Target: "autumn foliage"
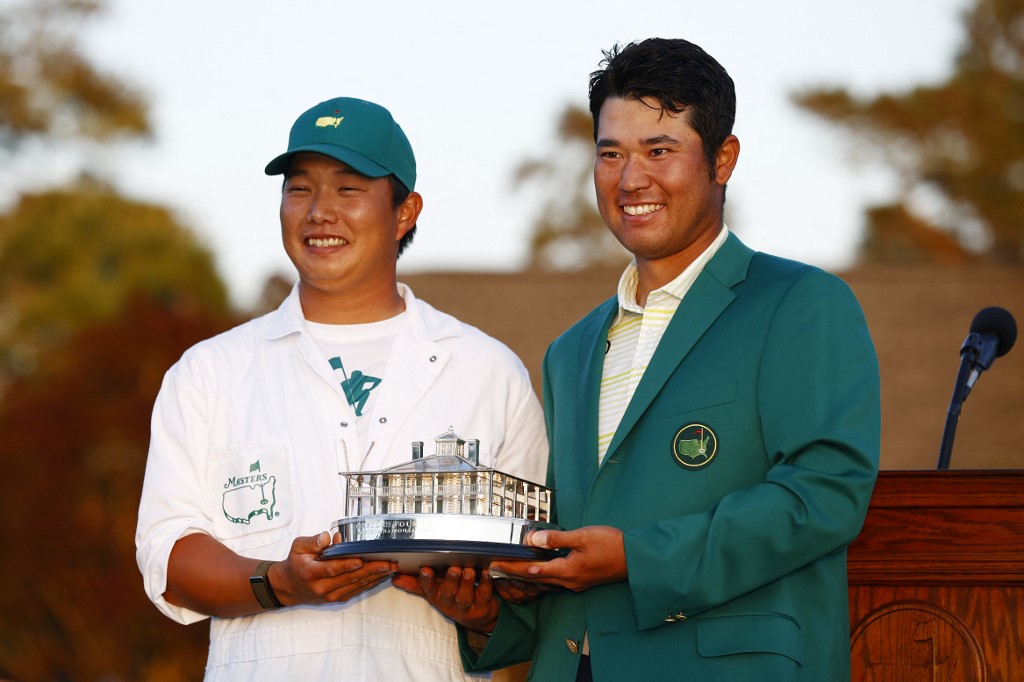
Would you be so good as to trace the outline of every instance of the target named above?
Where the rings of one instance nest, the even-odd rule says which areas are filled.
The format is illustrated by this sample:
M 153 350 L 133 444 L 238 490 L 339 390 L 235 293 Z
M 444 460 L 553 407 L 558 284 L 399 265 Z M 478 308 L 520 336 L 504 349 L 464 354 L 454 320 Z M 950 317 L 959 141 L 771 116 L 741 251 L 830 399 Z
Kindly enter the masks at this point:
M 907 91 L 860 98 L 840 87 L 825 87 L 800 93 L 794 98 L 799 105 L 841 126 L 877 152 L 882 161 L 898 173 L 901 185 L 894 203 L 868 209 L 864 259 L 876 262 L 947 262 L 954 260 L 978 259 L 1013 265 L 1024 264 L 1024 32 L 1024 4 L 1018 0 L 978 0 L 963 16 L 965 36 L 948 81 L 915 87 Z
M 0 527 L 4 579 L 0 586 L 0 664 L 16 679 L 195 679 L 201 672 L 207 645 L 207 625 L 186 628 L 161 616 L 145 596 L 135 560 L 134 531 L 148 443 L 150 411 L 165 370 L 192 344 L 225 329 L 233 320 L 201 310 L 169 306 L 148 296 L 128 301 L 121 314 L 86 327 L 41 357 L 37 371 L 13 381 L 0 405 L 0 467 L 7 483 L 0 505 L 5 521 Z
M 207 625 L 181 626 L 160 615 L 144 594 L 134 555 L 134 530 L 149 437 L 149 415 L 164 372 L 188 346 L 235 323 L 211 252 L 178 220 L 171 209 L 123 197 L 99 177 L 83 174 L 77 182 L 59 188 L 24 188 L 9 205 L 0 207 L 0 466 L 5 482 L 0 504 L 0 658 L 0 680 L 189 680 L 201 677 L 207 646 Z M 0 162 L 31 151 L 45 160 L 47 153 L 83 141 L 111 144 L 120 139 L 146 139 L 151 132 L 144 98 L 114 75 L 94 69 L 75 44 L 81 21 L 103 8 L 94 0 L 18 0 L 0 4 Z M 0 171 L 5 190 L 21 183 L 5 162 Z

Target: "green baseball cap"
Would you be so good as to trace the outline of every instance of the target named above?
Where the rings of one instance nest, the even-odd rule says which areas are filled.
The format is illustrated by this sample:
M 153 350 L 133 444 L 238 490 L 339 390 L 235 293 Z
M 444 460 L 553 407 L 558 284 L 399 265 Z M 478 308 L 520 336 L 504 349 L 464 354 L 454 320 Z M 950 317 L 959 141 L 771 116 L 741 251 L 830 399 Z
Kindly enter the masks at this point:
M 413 151 L 406 135 L 387 109 L 371 102 L 354 98 L 340 97 L 322 102 L 302 114 L 291 127 L 287 151 L 273 159 L 265 168 L 266 175 L 276 175 L 285 173 L 294 154 L 302 152 L 319 153 L 333 158 L 370 177 L 383 177 L 393 173 L 410 191 L 414 189 L 416 177 L 416 165 Z

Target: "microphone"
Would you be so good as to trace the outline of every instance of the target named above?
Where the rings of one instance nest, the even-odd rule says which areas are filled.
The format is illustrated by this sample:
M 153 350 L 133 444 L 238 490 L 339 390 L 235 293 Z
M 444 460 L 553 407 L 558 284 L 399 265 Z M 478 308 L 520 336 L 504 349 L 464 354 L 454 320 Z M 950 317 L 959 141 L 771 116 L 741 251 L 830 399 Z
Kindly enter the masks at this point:
M 1013 346 L 1017 337 L 1017 327 L 1013 316 L 1001 307 L 988 307 L 981 310 L 975 317 L 971 324 L 970 331 L 961 348 L 961 357 L 969 356 L 972 365 L 963 396 L 964 401 L 982 372 L 988 370 L 996 358 L 1005 355 Z
M 1012 315 L 1001 307 L 987 307 L 978 312 L 973 320 L 968 334 L 961 348 L 961 361 L 948 411 L 940 448 L 937 468 L 941 470 L 948 468 L 957 423 L 962 405 L 982 372 L 990 368 L 996 358 L 1005 355 L 1014 345 L 1017 335 L 1017 325 Z

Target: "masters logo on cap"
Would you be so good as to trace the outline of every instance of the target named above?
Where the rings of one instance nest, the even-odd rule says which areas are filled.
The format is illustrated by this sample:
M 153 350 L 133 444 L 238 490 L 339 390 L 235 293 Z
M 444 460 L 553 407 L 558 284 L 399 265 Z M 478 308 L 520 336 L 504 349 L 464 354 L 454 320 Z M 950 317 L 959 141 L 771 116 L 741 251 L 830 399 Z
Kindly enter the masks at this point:
M 342 97 L 322 102 L 301 115 L 292 126 L 287 151 L 273 159 L 264 170 L 269 176 L 286 173 L 294 154 L 302 152 L 319 153 L 333 158 L 370 177 L 382 177 L 393 174 L 411 191 L 415 187 L 416 167 L 413 151 L 405 134 L 387 109 L 371 102 L 359 99 Z

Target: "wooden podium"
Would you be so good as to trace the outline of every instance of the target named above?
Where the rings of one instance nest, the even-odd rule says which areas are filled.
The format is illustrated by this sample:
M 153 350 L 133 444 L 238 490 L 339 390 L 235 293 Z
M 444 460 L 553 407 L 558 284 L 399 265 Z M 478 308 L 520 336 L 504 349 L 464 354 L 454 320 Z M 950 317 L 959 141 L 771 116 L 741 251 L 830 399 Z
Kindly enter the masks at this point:
M 1016 682 L 1024 679 L 1024 470 L 881 471 L 862 533 L 849 549 L 849 587 L 851 630 L 852 678 L 854 682 Z

